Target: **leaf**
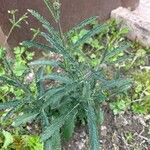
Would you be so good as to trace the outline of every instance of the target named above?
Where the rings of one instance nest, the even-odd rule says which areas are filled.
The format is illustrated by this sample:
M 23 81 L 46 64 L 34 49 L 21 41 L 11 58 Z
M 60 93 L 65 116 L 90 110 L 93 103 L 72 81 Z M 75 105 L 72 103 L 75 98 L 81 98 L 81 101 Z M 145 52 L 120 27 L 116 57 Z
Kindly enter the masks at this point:
M 132 80 L 119 78 L 120 79 L 110 80 L 106 81 L 101 84 L 103 91 L 105 89 L 109 89 L 114 88 L 114 89 L 122 87 L 128 85 L 130 85 Z
M 47 143 L 47 147 L 45 147 L 45 150 L 61 150 L 61 138 L 60 131 L 59 130 L 55 132 L 51 138 L 46 141 Z
M 100 148 L 99 138 L 98 129 L 96 123 L 96 115 L 93 107 L 92 107 L 89 103 L 87 108 L 85 108 L 87 117 L 89 131 L 90 145 L 90 149 L 93 150 L 99 150 Z
M 33 61 L 30 63 L 28 64 L 32 66 L 37 65 L 44 66 L 45 65 L 49 65 L 53 67 L 59 67 L 59 63 L 60 64 L 58 61 L 52 60 L 53 61 L 45 60 L 35 60 L 37 61 Z
M 96 115 L 97 119 L 96 117 L 97 125 L 100 125 L 101 126 L 104 120 L 104 113 L 101 108 L 98 107 L 97 111 L 96 109 Z
M 26 93 L 29 95 L 30 94 L 31 94 L 29 89 L 27 88 L 25 84 L 21 83 L 20 80 L 16 79 L 17 80 L 14 80 L 8 77 L 4 76 L 0 76 L 0 81 L 2 81 L 2 83 L 3 83 L 14 86 L 20 88 Z
M 105 25 L 99 25 L 90 30 L 80 39 L 73 45 L 73 49 L 74 49 L 85 43 L 85 42 L 93 36 L 106 29 L 107 26 Z
M 16 62 L 14 66 L 14 67 L 13 71 L 16 76 L 22 76 L 25 71 L 26 69 L 27 71 L 27 66 L 24 64 L 17 62 Z
M 14 48 L 14 53 L 17 55 L 21 55 L 25 52 L 25 48 L 24 47 L 20 47 L 18 46 Z
M 41 114 L 42 128 L 46 128 L 44 127 L 49 126 L 50 122 L 49 124 L 49 119 L 47 115 L 47 114 L 43 108 Z
M 99 16 L 93 16 L 89 18 L 84 20 L 80 23 L 74 27 L 69 31 L 66 33 L 66 37 L 67 37 L 72 33 L 83 28 L 88 25 L 95 21 L 98 17 Z
M 54 36 L 58 37 L 58 34 L 51 25 L 44 17 L 34 10 L 30 9 L 27 10 L 38 20 L 38 21 L 42 23 L 42 26 L 43 24 L 46 28 L 47 30 L 48 28 L 49 33 L 50 33 Z
M 63 89 L 62 91 L 60 91 L 57 93 L 48 98 L 46 98 L 46 100 L 43 105 L 42 108 L 45 108 L 49 106 L 52 108 L 50 109 L 55 109 L 58 105 L 59 107 L 59 104 L 61 100 L 66 94 Z
M 55 89 L 57 90 L 53 89 L 52 88 L 52 92 L 51 90 L 47 93 L 50 93 L 46 95 L 48 96 L 44 99 L 46 99 L 42 107 L 43 109 L 49 106 L 50 105 L 52 109 L 57 108 L 55 107 L 59 106 L 59 104 L 63 97 L 69 94 L 69 92 L 73 91 L 77 86 L 76 82 L 75 84 L 69 84 L 61 88 Z
M 108 60 L 108 59 L 113 57 L 122 52 L 128 48 L 129 48 L 129 45 L 125 45 L 125 46 L 118 47 L 111 51 L 107 53 L 104 59 L 106 60 L 104 61 Z
M 69 78 L 65 76 L 54 74 L 56 73 L 52 73 L 52 74 L 45 76 L 41 77 L 40 79 L 41 81 L 46 80 L 53 80 L 57 81 L 68 84 L 72 83 L 73 81 Z
M 126 56 L 128 55 L 117 58 L 117 60 L 113 61 L 110 60 L 107 64 L 107 61 L 106 64 L 111 65 L 112 63 L 112 65 L 121 63 L 126 61 L 132 58 L 131 56 Z
M 27 113 L 29 114 L 24 114 L 16 118 L 12 125 L 12 126 L 16 127 L 22 125 L 20 124 L 24 124 L 36 118 L 34 117 L 37 117 L 38 113 Z
M 65 94 L 64 89 L 65 88 L 55 88 L 57 89 L 53 88 L 55 89 L 51 89 L 44 94 L 40 99 L 45 99 L 45 101 L 42 106 L 43 110 L 44 109 L 50 105 L 52 107 L 53 104 L 58 103 L 59 103 L 59 102 Z
M 33 47 L 44 50 L 44 51 L 51 52 L 56 52 L 56 50 L 52 48 L 45 44 L 42 44 L 32 40 L 33 41 L 23 41 L 22 44 L 23 46 L 27 46 L 29 48 Z
M 5 103 L 1 102 L 0 105 L 0 110 L 10 109 L 10 108 L 18 106 L 21 102 L 18 100 L 10 100 L 12 101 L 4 102 Z
M 36 75 L 36 85 L 37 89 L 38 97 L 41 97 L 45 92 L 45 88 L 44 85 L 45 87 L 44 83 L 40 80 L 43 76 L 44 74 L 44 69 L 41 67 L 40 67 L 37 72 Z
M 63 136 L 65 140 L 69 140 L 72 136 L 74 132 L 75 125 L 75 121 L 77 112 L 73 112 L 75 113 L 72 113 L 66 121 L 63 127 L 62 132 Z
M 16 86 L 17 88 L 18 84 L 15 80 L 14 80 L 8 77 L 4 76 L 0 76 L 0 81 L 2 81 L 2 83 L 5 83 L 9 85 Z
M 82 96 L 84 100 L 84 101 L 88 101 L 90 99 L 91 95 L 91 86 L 89 82 L 85 81 L 83 87 L 83 93 L 82 91 L 83 96 Z
M 47 42 L 50 42 L 48 43 L 52 45 L 51 46 L 55 49 L 56 49 L 56 52 L 62 54 L 65 52 L 65 49 L 60 42 L 49 34 L 47 33 L 41 32 L 41 36 L 44 37 Z
M 94 97 L 95 101 L 100 102 L 101 103 L 107 99 L 107 98 L 103 92 L 97 91 L 99 92 L 95 93 Z
M 43 143 L 41 143 L 39 136 L 33 135 L 22 135 L 21 141 L 22 139 L 25 144 L 25 147 L 28 146 L 28 148 L 22 148 L 22 149 L 37 150 L 43 150 Z M 17 150 L 19 150 L 18 148 Z M 20 148 L 21 150 L 21 147 Z
M 56 88 L 51 88 L 46 91 L 39 99 L 40 100 L 45 98 L 49 98 L 48 99 L 53 95 L 57 93 L 59 91 L 63 90 L 65 88 L 63 87 L 54 87 Z
M 75 110 L 78 106 L 79 105 L 78 103 L 75 107 L 70 110 L 66 112 L 62 115 L 53 120 L 50 126 L 45 129 L 45 130 L 41 135 L 42 142 L 43 141 L 45 141 L 52 137 L 57 131 L 60 131 L 60 129 L 64 124 L 66 120 L 67 120 L 71 113 L 75 111 Z
M 8 146 L 13 143 L 13 137 L 10 132 L 3 130 L 2 133 L 4 135 L 5 139 L 4 143 L 2 147 L 2 149 L 8 149 Z
M 51 145 L 53 146 L 52 149 L 57 150 L 61 150 L 61 135 L 59 130 L 55 132 L 51 140 Z
M 61 150 L 61 142 L 60 135 L 60 131 L 59 130 L 55 132 L 52 137 L 44 142 L 44 150 L 53 150 L 53 149 L 57 150 Z M 42 113 L 43 129 L 44 129 L 50 125 L 47 115 L 43 109 Z

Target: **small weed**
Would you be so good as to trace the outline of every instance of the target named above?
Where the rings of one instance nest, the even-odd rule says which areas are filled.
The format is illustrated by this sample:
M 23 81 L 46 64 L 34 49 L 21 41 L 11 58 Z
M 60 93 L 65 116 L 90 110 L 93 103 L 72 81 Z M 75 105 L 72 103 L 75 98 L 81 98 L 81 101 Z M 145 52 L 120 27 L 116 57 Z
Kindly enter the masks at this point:
M 113 111 L 114 115 L 122 114 L 126 113 L 124 112 L 128 110 L 131 103 L 132 102 L 128 99 L 123 100 L 121 99 L 117 99 L 117 100 L 111 103 L 110 102 L 110 107 Z
M 131 132 L 127 132 L 126 134 L 125 132 L 125 137 L 128 144 L 131 144 L 134 138 L 134 136 Z

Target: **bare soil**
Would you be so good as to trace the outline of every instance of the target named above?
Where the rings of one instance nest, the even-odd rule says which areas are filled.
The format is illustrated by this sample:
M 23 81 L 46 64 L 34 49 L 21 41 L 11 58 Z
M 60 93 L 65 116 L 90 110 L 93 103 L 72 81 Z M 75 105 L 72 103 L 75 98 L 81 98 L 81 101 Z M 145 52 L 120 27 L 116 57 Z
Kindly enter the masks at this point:
M 132 114 L 132 112 L 126 112 L 126 113 L 122 115 L 114 116 L 112 112 L 109 108 L 110 107 L 106 107 L 105 109 L 104 107 L 105 116 L 105 120 L 102 126 L 101 125 L 100 137 L 101 149 L 104 150 L 150 150 L 150 115 L 144 116 L 140 116 Z M 63 150 L 89 150 L 88 141 L 88 136 L 87 129 L 84 127 L 80 127 L 78 128 L 77 128 L 75 133 L 74 136 L 71 141 L 70 141 L 64 145 Z

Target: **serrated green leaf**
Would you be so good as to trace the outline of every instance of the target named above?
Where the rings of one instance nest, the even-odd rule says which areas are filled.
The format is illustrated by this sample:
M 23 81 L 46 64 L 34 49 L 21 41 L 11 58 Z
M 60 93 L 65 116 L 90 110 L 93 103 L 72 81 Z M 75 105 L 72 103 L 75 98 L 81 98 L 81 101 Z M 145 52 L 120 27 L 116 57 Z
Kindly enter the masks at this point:
M 90 149 L 93 150 L 100 150 L 99 136 L 97 124 L 96 126 L 96 115 L 93 107 L 92 107 L 89 103 L 87 108 L 85 108 L 87 116 L 88 126 L 89 130 L 90 144 Z
M 17 117 L 14 121 L 12 125 L 12 126 L 16 127 L 22 125 L 20 124 L 24 124 L 36 118 L 38 114 L 39 113 L 27 113 L 29 114 L 24 114 L 20 116 Z
M 75 121 L 77 112 L 73 112 L 75 113 L 72 113 L 66 121 L 63 127 L 62 131 L 63 137 L 65 140 L 69 140 L 72 136 L 74 132 L 75 126 Z
M 59 104 L 62 98 L 67 95 L 69 94 L 69 92 L 73 91 L 76 87 L 78 85 L 74 84 L 71 84 L 67 85 L 61 88 L 57 88 L 55 91 L 55 89 L 49 90 L 45 99 L 46 99 L 42 107 L 43 109 L 49 106 L 50 105 L 52 109 L 57 108 L 55 107 L 59 106 Z
M 44 74 L 44 68 L 40 67 L 37 72 L 36 75 L 36 85 L 37 89 L 38 97 L 41 97 L 45 92 L 45 87 L 44 83 L 40 80 L 43 76 Z
M 43 105 L 42 106 L 43 110 L 44 109 L 50 105 L 52 107 L 53 104 L 55 103 L 59 103 L 59 102 L 65 94 L 64 92 L 64 88 L 60 89 L 62 88 L 58 89 L 55 89 L 57 90 L 53 89 L 49 91 L 48 91 L 46 95 L 43 96 L 47 98 L 44 99 L 46 99 Z
M 34 10 L 30 9 L 27 10 L 38 20 L 38 21 L 42 23 L 42 25 L 46 27 L 47 30 L 48 28 L 49 34 L 50 32 L 53 36 L 54 35 L 58 37 L 58 34 L 55 30 L 51 25 L 44 17 Z
M 27 71 L 27 66 L 24 64 L 18 63 L 18 62 L 14 64 L 14 68 L 13 71 L 16 76 L 22 76 L 25 71 L 26 69 Z
M 52 74 L 45 76 L 44 76 L 40 78 L 41 82 L 43 80 L 53 80 L 63 83 L 67 84 L 71 84 L 72 82 L 72 80 L 66 76 L 64 76 L 52 73 Z
M 6 84 L 18 87 L 18 83 L 14 80 L 8 77 L 4 76 L 0 76 L 0 80 L 2 83 L 6 83 Z
M 89 18 L 84 20 L 80 23 L 74 27 L 66 33 L 66 37 L 70 36 L 70 34 L 75 32 L 76 31 L 81 29 L 95 21 L 98 17 L 99 16 L 93 16 Z
M 97 125 L 101 126 L 104 120 L 104 113 L 101 108 L 98 108 L 96 111 L 96 115 L 97 119 L 96 117 Z
M 61 150 L 61 142 L 60 131 L 59 130 L 55 132 L 52 137 L 44 142 L 44 150 Z
M 27 150 L 28 149 L 31 150 L 43 150 L 43 143 L 41 143 L 39 136 L 35 135 L 21 135 L 21 140 L 23 140 L 24 144 L 28 146 Z M 26 148 L 22 148 L 23 149 L 27 149 Z M 20 148 L 21 149 L 21 146 Z
M 66 112 L 62 115 L 59 117 L 58 117 L 52 121 L 51 125 L 45 129 L 45 130 L 41 135 L 41 140 L 44 141 L 45 141 L 52 137 L 54 134 L 55 133 L 58 131 L 60 131 L 60 129 L 64 124 L 65 122 L 73 111 L 76 111 L 74 110 L 78 107 L 78 103 L 75 107 L 70 110 Z
M 83 92 L 82 93 L 84 101 L 88 101 L 90 99 L 91 93 L 91 86 L 89 82 L 85 81 L 83 87 Z
M 125 79 L 119 78 L 121 79 L 112 80 L 108 80 L 102 83 L 101 86 L 103 90 L 105 89 L 118 88 L 119 88 L 125 85 L 130 85 L 132 80 L 126 79 Z
M 21 102 L 18 100 L 11 100 L 13 101 L 3 102 L 5 103 L 1 102 L 0 105 L 0 110 L 3 110 L 12 108 L 18 106 Z
M 53 95 L 57 93 L 59 91 L 63 90 L 65 88 L 63 87 L 54 87 L 56 88 L 51 88 L 46 91 L 39 99 L 40 100 L 46 98 L 46 97 L 49 98 Z
M 45 44 L 42 44 L 32 40 L 33 41 L 26 41 L 22 42 L 22 45 L 27 47 L 30 48 L 35 47 L 36 48 L 41 49 L 47 52 L 56 52 L 56 50 L 52 48 Z
M 45 60 L 35 60 L 37 61 L 33 61 L 30 63 L 28 64 L 32 66 L 37 65 L 44 66 L 45 65 L 49 65 L 53 67 L 59 67 L 60 63 L 58 61 L 52 60 L 53 61 Z
M 124 46 L 118 47 L 111 51 L 107 53 L 104 59 L 105 59 L 106 62 L 108 59 L 113 57 L 122 52 L 128 48 L 130 47 L 127 45 Z
M 60 43 L 58 43 L 57 39 L 55 39 L 47 33 L 41 32 L 41 36 L 45 38 L 47 42 L 49 42 L 54 49 L 56 49 L 56 52 L 62 54 L 63 54 L 65 48 L 63 47 L 62 46 Z

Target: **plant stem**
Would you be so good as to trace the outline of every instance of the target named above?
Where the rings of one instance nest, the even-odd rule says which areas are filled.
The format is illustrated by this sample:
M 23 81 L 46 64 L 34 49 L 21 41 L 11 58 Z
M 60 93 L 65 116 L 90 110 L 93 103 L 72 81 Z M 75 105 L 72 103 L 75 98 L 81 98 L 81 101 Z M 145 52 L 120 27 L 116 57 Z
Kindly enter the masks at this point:
M 63 44 L 66 48 L 66 43 L 67 45 L 65 37 L 63 33 L 62 28 L 60 21 L 56 24 L 58 24 L 58 27 L 61 38 L 63 42 Z

